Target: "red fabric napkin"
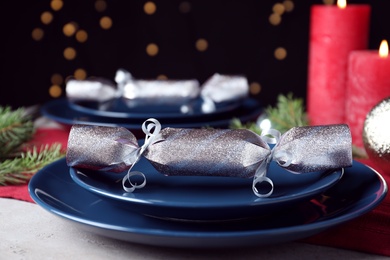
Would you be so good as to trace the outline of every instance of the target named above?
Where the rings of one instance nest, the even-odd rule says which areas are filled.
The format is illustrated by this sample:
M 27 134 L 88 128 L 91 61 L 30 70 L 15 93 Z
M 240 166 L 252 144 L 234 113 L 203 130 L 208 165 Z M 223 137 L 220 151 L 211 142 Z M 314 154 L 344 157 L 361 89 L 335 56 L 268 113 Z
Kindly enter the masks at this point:
M 314 236 L 302 241 L 308 243 L 334 247 L 370 253 L 381 255 L 390 256 L 390 195 L 388 193 L 380 205 L 370 212 L 358 218 L 333 228 Z M 387 184 L 390 184 L 390 173 L 385 173 L 379 169 L 371 162 L 369 160 L 360 162 L 370 166 L 381 174 L 384 178 Z
M 41 129 L 37 129 L 33 139 L 30 142 L 31 145 L 37 145 L 38 147 L 43 144 L 49 144 L 60 143 L 64 149 L 66 149 L 69 132 L 68 130 L 53 128 L 43 128 Z M 33 202 L 29 194 L 27 184 L 19 185 L 0 186 L 0 197 L 8 198 L 12 198 L 24 201 Z
M 388 195 L 381 204 L 372 211 L 358 218 L 309 238 L 302 240 L 302 242 L 313 244 L 328 246 L 364 252 L 382 255 L 390 256 L 390 196 Z M 69 129 L 39 129 L 32 141 L 34 145 L 60 143 L 66 148 L 69 133 Z M 25 201 L 33 202 L 28 193 L 27 185 L 20 185 L 16 186 L 0 186 L 0 197 L 12 198 Z M 390 183 L 390 176 L 382 173 L 387 183 Z M 363 162 L 375 168 L 369 161 Z

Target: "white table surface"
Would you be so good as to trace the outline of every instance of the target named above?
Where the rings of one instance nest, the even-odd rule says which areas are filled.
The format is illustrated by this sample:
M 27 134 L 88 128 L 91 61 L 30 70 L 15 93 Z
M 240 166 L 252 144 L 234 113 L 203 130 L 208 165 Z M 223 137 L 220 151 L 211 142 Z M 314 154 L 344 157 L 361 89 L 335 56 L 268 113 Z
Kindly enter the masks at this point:
M 130 243 L 99 236 L 80 230 L 70 222 L 52 214 L 35 204 L 11 199 L 0 198 L 0 260 L 27 259 L 113 259 L 390 259 L 389 257 L 367 254 L 358 252 L 296 242 L 272 246 L 241 249 L 209 249 L 205 250 L 193 249 L 181 249 L 157 247 Z

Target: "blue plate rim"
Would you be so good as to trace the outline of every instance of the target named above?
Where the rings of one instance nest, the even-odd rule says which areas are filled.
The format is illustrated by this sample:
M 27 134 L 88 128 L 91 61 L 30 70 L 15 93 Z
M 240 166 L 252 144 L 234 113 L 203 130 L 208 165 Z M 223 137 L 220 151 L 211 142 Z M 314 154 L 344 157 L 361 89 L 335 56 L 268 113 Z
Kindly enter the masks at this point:
M 91 192 L 109 199 L 112 199 L 132 204 L 141 204 L 153 207 L 153 206 L 170 208 L 200 208 L 205 209 L 224 208 L 228 207 L 232 209 L 236 207 L 258 207 L 263 205 L 267 205 L 281 203 L 293 202 L 296 200 L 302 200 L 306 198 L 308 199 L 323 192 L 336 184 L 342 177 L 344 173 L 344 169 L 337 169 L 325 176 L 321 177 L 314 183 L 304 187 L 307 189 L 311 186 L 314 186 L 318 183 L 322 183 L 315 189 L 307 190 L 303 192 L 299 192 L 289 196 L 284 196 L 265 198 L 259 198 L 254 196 L 255 200 L 243 203 L 242 201 L 231 201 L 224 203 L 222 202 L 210 204 L 205 204 L 205 202 L 201 202 L 188 204 L 183 201 L 179 202 L 156 200 L 157 201 L 143 200 L 138 197 L 136 198 L 121 196 L 114 194 L 90 185 L 78 178 L 76 171 L 82 171 L 82 169 L 77 169 L 70 167 L 69 173 L 73 181 L 81 187 Z M 210 177 L 207 177 L 192 176 L 195 178 L 202 178 L 206 180 Z M 324 179 L 330 179 L 329 182 L 325 182 Z M 248 186 L 247 189 L 251 190 L 252 186 Z M 223 177 L 215 177 L 221 179 L 223 182 Z M 137 168 L 137 170 L 142 172 L 142 169 Z M 277 170 L 283 170 L 282 168 Z
M 131 118 L 114 118 L 91 115 L 72 109 L 67 99 L 65 97 L 48 101 L 41 106 L 40 111 L 42 115 L 59 123 L 69 126 L 76 124 L 98 125 L 105 126 L 121 126 L 130 129 L 141 129 L 141 126 L 144 120 L 148 119 L 150 117 L 145 117 L 144 119 L 138 118 L 135 119 Z M 257 118 L 264 112 L 264 108 L 258 103 L 256 105 L 252 104 L 248 104 L 247 107 L 250 113 L 241 113 L 241 115 L 232 116 L 231 118 L 218 119 L 192 122 L 187 120 L 179 123 L 163 122 L 167 119 L 162 119 L 161 122 L 165 127 L 173 127 L 178 128 L 182 127 L 191 128 L 196 128 L 208 126 L 211 127 L 217 127 L 230 125 L 232 119 L 237 118 L 244 122 Z M 124 123 L 117 120 L 128 120 L 128 122 Z M 69 115 L 70 112 L 78 116 L 77 117 Z M 240 109 L 245 109 L 245 104 L 240 107 Z M 250 102 L 255 102 L 255 99 L 250 99 Z M 57 111 L 64 111 L 60 113 Z M 89 119 L 93 117 L 93 120 Z
M 46 210 L 64 218 L 87 226 L 101 229 L 155 236 L 162 238 L 160 236 L 190 238 L 200 238 L 223 239 L 225 238 L 236 239 L 240 237 L 253 238 L 255 239 L 264 236 L 281 236 L 295 232 L 312 232 L 309 234 L 315 234 L 329 228 L 346 222 L 368 213 L 382 202 L 388 190 L 387 184 L 384 179 L 379 173 L 369 166 L 365 165 L 378 180 L 380 183 L 380 189 L 377 190 L 376 195 L 376 199 L 352 212 L 335 216 L 316 222 L 294 226 L 290 226 L 279 228 L 264 229 L 256 230 L 234 231 L 221 232 L 205 231 L 200 232 L 184 231 L 172 231 L 154 230 L 149 228 L 133 227 L 132 228 L 109 224 L 92 222 L 85 218 L 77 217 L 71 215 L 63 212 L 54 207 L 49 205 L 41 200 L 35 193 L 35 183 L 45 172 L 49 171 L 58 164 L 64 164 L 66 159 L 61 159 L 43 168 L 33 176 L 28 185 L 29 194 L 34 201 L 40 206 Z M 152 240 L 149 244 L 155 244 Z M 69 173 L 60 173 L 64 175 Z M 128 213 L 133 214 L 138 215 L 135 213 Z
M 142 119 L 148 116 L 151 112 L 146 113 L 138 112 L 121 112 L 106 110 L 99 110 L 87 107 L 75 102 L 69 101 L 67 98 L 70 108 L 83 113 L 95 116 L 107 117 L 118 118 L 131 118 Z M 188 114 L 176 112 L 167 112 L 163 113 L 156 111 L 155 116 L 161 118 L 167 119 L 182 118 L 194 118 L 202 116 L 214 116 L 219 115 L 224 113 L 228 113 L 233 111 L 239 107 L 243 101 L 238 101 L 237 101 L 227 105 L 219 107 L 217 107 L 215 111 L 208 113 L 190 113 Z M 128 109 L 131 110 L 131 108 Z

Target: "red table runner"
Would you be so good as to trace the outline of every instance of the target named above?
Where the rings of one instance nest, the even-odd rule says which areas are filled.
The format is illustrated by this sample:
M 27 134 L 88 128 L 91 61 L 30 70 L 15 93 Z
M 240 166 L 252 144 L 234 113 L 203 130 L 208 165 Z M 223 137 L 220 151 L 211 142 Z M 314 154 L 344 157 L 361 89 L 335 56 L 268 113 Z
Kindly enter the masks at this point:
M 49 144 L 60 143 L 64 149 L 66 149 L 68 137 L 69 135 L 69 131 L 58 128 L 42 128 L 37 130 L 33 139 L 30 143 L 32 145 L 37 145 L 38 147 L 43 144 Z M 0 197 L 8 198 L 12 198 L 29 202 L 33 202 L 29 194 L 27 184 L 22 185 L 16 185 L 0 186 Z
M 313 244 L 335 247 L 381 255 L 390 256 L 390 197 L 388 194 L 383 202 L 372 211 L 358 218 L 309 238 L 302 240 L 302 242 Z M 66 149 L 69 131 L 62 129 L 45 128 L 38 129 L 32 142 L 37 145 L 46 144 L 61 143 Z M 28 192 L 27 184 L 21 185 L 0 186 L 0 197 L 11 198 L 24 201 L 33 202 Z M 390 176 L 383 175 L 387 183 L 390 183 Z M 363 162 L 369 165 L 371 162 Z

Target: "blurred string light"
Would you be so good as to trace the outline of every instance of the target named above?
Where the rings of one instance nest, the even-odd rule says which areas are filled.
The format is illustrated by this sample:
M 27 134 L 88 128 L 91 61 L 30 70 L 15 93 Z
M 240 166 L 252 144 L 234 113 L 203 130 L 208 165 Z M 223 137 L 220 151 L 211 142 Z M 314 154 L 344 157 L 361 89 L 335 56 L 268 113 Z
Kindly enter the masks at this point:
M 285 14 L 293 11 L 294 9 L 294 2 L 291 0 L 284 0 L 286 1 L 276 3 L 272 6 L 271 11 L 272 11 L 268 18 L 268 22 L 273 26 L 279 26 L 282 22 L 282 18 Z M 286 48 L 282 47 L 276 47 L 274 50 L 274 55 L 275 59 L 281 61 L 287 58 L 287 52 Z M 253 82 L 251 83 L 250 84 L 250 93 L 253 95 L 259 95 L 261 92 L 262 88 L 260 83 L 258 82 Z
M 291 0 L 286 0 L 284 1 L 275 3 L 272 7 L 272 12 L 268 19 L 269 23 L 274 26 L 279 26 L 283 20 L 282 17 L 285 13 L 292 12 L 294 8 L 294 2 Z M 261 114 L 256 121 L 256 125 L 260 128 L 261 131 L 267 130 L 271 128 L 272 124 L 265 113 Z M 274 51 L 274 56 L 276 60 L 283 61 L 287 56 L 287 52 L 286 48 L 282 47 L 277 47 Z M 257 82 L 252 82 L 250 85 L 250 92 L 254 95 L 258 95 L 261 91 L 261 85 Z
M 155 3 L 150 1 L 148 3 L 147 1 L 144 5 L 144 12 L 149 15 L 153 15 L 156 12 L 157 8 Z
M 272 128 L 272 124 L 270 119 L 268 119 L 266 114 L 264 113 L 258 117 L 256 121 L 256 124 L 260 129 L 262 131 L 268 130 Z
M 179 11 L 184 14 L 189 13 L 191 10 L 191 4 L 189 2 L 185 1 L 184 1 L 180 3 L 179 6 Z
M 43 29 L 39 28 L 34 28 L 32 31 L 31 35 L 34 40 L 36 41 L 40 41 L 42 40 L 44 36 L 44 33 Z
M 106 30 L 110 29 L 112 27 L 113 23 L 112 19 L 110 17 L 106 16 L 102 17 L 100 20 L 100 24 L 101 28 L 105 29 Z
M 50 88 L 49 87 L 49 92 L 50 96 L 55 97 L 59 97 L 61 94 L 62 93 L 61 86 L 63 82 L 63 78 L 60 74 L 56 73 L 51 76 L 51 84 L 52 84 Z
M 80 43 L 85 43 L 88 39 L 88 32 L 84 29 L 80 28 L 79 24 L 75 20 L 62 25 L 61 29 L 64 36 L 71 38 Z M 46 10 L 41 13 L 40 19 L 42 26 L 46 26 L 52 23 L 55 18 L 55 13 L 61 11 L 66 3 L 64 0 L 50 0 L 49 6 L 50 10 Z M 62 90 L 61 86 L 65 83 L 64 76 L 59 73 L 53 73 L 50 79 L 51 85 L 48 91 L 50 96 L 55 98 L 62 96 Z M 70 61 L 74 60 L 78 57 L 76 48 L 73 46 L 68 46 L 62 50 L 62 54 L 65 60 Z M 111 17 L 102 15 L 97 26 L 104 30 L 110 29 L 113 25 Z M 36 41 L 40 41 L 44 40 L 45 32 L 43 28 L 44 27 L 37 27 L 32 30 L 31 35 L 32 39 Z M 81 68 L 76 68 L 73 73 L 73 75 L 67 75 L 65 79 L 74 78 L 82 80 L 87 78 L 87 73 L 85 69 Z M 96 0 L 94 6 L 95 10 L 99 13 L 104 13 L 107 8 L 107 4 L 106 0 Z
M 72 37 L 76 32 L 78 27 L 78 24 L 75 22 L 70 22 L 66 24 L 63 27 L 63 34 L 68 37 Z
M 151 43 L 147 45 L 146 49 L 146 53 L 150 56 L 155 56 L 157 55 L 159 51 L 159 46 L 158 48 L 157 44 L 153 43 Z
M 80 68 L 79 68 L 75 70 L 74 75 L 73 75 L 75 79 L 82 80 L 86 78 L 87 77 L 87 73 L 84 69 Z
M 200 52 L 203 52 L 207 50 L 208 48 L 208 41 L 205 39 L 201 38 L 197 40 L 195 44 L 196 49 Z
M 71 47 L 67 47 L 67 49 L 66 47 L 63 53 L 64 58 L 67 60 L 73 60 L 75 59 L 77 54 L 75 49 Z
M 83 43 L 87 41 L 88 37 L 88 33 L 84 30 L 79 30 L 77 31 L 75 36 L 77 41 L 81 43 Z
M 41 16 L 41 22 L 46 25 L 50 24 L 52 22 L 53 18 L 53 16 L 51 12 L 47 11 L 46 11 L 42 13 Z
M 50 6 L 54 11 L 58 11 L 62 9 L 63 5 L 63 1 L 61 0 L 53 0 L 50 2 Z
M 326 5 L 333 5 L 335 2 L 335 0 L 323 0 L 323 3 Z
M 104 12 L 107 8 L 107 4 L 105 0 L 97 0 L 95 3 L 95 8 L 97 12 Z
M 168 78 L 166 75 L 162 74 L 161 74 L 157 76 L 157 79 L 160 80 L 167 80 Z
M 294 4 L 293 0 L 283 0 L 285 1 L 276 2 L 271 9 L 271 13 L 268 18 L 269 23 L 273 26 L 278 26 L 282 23 L 284 14 L 294 11 Z M 72 21 L 63 25 L 62 29 L 64 36 L 73 38 L 80 43 L 85 43 L 88 39 L 88 31 L 79 27 L 78 22 Z M 66 1 L 64 0 L 50 0 L 50 7 L 51 11 L 47 10 L 41 13 L 40 20 L 43 26 L 48 25 L 55 19 L 55 13 L 61 11 Z M 93 6 L 97 13 L 102 13 L 98 26 L 104 30 L 109 30 L 113 25 L 113 21 L 111 17 L 104 15 L 104 13 L 107 9 L 107 0 L 96 0 Z M 143 7 L 144 14 L 152 16 L 158 11 L 158 7 L 154 1 L 146 1 Z M 194 44 L 195 49 L 200 52 L 205 52 L 210 48 L 208 40 L 204 38 L 198 38 Z M 68 46 L 63 51 L 63 55 L 64 59 L 70 61 L 77 58 L 77 50 L 72 46 Z M 274 56 L 276 60 L 281 61 L 287 58 L 287 49 L 281 46 L 279 46 L 274 48 Z M 157 43 L 149 43 L 145 48 L 146 54 L 151 57 L 157 56 L 160 51 L 159 47 Z M 188 1 L 181 1 L 178 5 L 178 11 L 184 15 L 190 13 L 192 9 L 192 4 Z M 32 30 L 31 36 L 36 41 L 43 41 L 45 34 L 43 27 L 37 27 Z M 254 81 L 250 83 L 250 93 L 253 95 L 257 95 L 261 93 L 262 87 L 259 82 Z M 79 79 L 85 79 L 88 75 L 86 70 L 82 68 L 76 68 L 72 76 Z M 52 87 L 49 92 L 51 96 L 58 96 L 57 86 L 61 86 L 65 82 L 63 81 L 60 83 L 52 83 Z M 335 0 L 323 0 L 324 4 L 333 4 Z M 169 79 L 166 75 L 160 74 L 158 78 Z

